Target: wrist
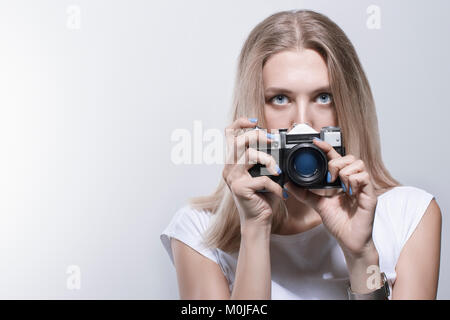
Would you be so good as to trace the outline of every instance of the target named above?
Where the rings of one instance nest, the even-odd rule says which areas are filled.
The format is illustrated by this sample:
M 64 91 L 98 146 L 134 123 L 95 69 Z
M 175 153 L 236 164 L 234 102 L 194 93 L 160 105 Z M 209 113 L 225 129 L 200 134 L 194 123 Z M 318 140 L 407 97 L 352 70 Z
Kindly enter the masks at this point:
M 379 259 L 379 255 L 377 250 L 372 239 L 364 246 L 364 249 L 357 252 L 351 252 L 344 249 L 343 248 L 343 252 L 347 262 L 348 263 L 352 265 L 365 264 L 369 263 L 374 264 L 374 263 L 378 264 Z
M 245 224 L 241 224 L 241 239 L 245 241 L 268 241 L 270 240 L 271 230 L 271 225 L 263 224 L 259 224 L 243 223 Z
M 363 294 L 371 292 L 379 288 L 377 284 L 381 283 L 381 273 L 379 265 L 379 257 L 378 253 L 372 241 L 372 244 L 368 246 L 366 250 L 357 254 L 344 253 L 349 273 L 349 278 L 352 291 L 356 293 L 363 293 Z

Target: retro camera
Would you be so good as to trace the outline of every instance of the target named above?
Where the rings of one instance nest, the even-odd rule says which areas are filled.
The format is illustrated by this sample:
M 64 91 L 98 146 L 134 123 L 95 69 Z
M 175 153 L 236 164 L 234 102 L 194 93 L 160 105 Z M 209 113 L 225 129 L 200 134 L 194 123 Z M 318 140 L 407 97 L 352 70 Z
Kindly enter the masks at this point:
M 278 176 L 272 175 L 264 165 L 258 163 L 248 170 L 252 177 L 263 176 L 268 176 L 274 181 L 282 186 L 289 181 L 300 187 L 311 189 L 341 188 L 341 182 L 339 177 L 332 183 L 327 183 L 328 160 L 326 154 L 319 148 L 313 144 L 313 139 L 316 137 L 328 142 L 338 153 L 344 156 L 345 152 L 342 141 L 341 131 L 339 127 L 324 127 L 318 132 L 306 124 L 295 124 L 293 128 L 287 133 L 287 129 L 279 129 L 277 134 L 273 134 L 272 142 L 266 145 L 258 144 L 256 149 L 272 155 L 280 168 L 283 172 Z M 257 127 L 254 130 L 262 129 Z

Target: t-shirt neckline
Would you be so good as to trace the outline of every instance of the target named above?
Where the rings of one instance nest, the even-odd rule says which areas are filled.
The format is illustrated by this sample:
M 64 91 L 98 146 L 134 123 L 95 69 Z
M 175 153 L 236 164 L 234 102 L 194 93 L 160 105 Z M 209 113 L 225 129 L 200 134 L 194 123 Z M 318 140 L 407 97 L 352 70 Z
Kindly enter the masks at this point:
M 314 227 L 303 232 L 289 235 L 271 234 L 271 241 L 280 242 L 294 242 L 307 240 L 324 228 L 324 225 L 322 221 L 321 223 Z

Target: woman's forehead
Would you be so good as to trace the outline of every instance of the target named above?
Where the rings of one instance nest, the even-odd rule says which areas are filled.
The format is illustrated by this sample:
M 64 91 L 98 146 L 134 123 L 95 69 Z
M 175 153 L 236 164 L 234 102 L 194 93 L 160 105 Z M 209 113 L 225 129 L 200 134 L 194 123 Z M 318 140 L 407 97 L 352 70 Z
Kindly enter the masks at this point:
M 280 88 L 284 88 L 290 91 L 295 92 L 300 89 L 308 91 L 313 91 L 320 87 L 325 87 L 329 86 L 328 71 L 327 66 L 321 55 L 310 49 L 305 49 L 300 51 L 283 51 L 273 55 L 266 61 L 263 70 L 263 79 L 265 91 L 271 87 Z

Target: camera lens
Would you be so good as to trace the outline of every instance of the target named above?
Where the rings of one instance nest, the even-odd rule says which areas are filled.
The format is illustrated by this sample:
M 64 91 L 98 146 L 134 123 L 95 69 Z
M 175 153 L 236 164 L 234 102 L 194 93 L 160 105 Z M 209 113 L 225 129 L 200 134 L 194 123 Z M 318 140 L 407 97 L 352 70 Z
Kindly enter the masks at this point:
M 318 183 L 324 179 L 327 169 L 327 160 L 325 154 L 318 148 L 316 146 L 309 143 L 305 143 L 296 146 L 290 150 L 287 160 L 287 172 L 291 180 L 299 186 L 309 186 Z
M 320 161 L 315 153 L 310 149 L 305 149 L 298 151 L 294 158 L 294 167 L 298 174 L 304 177 L 311 177 L 317 172 L 318 168 L 318 162 Z

